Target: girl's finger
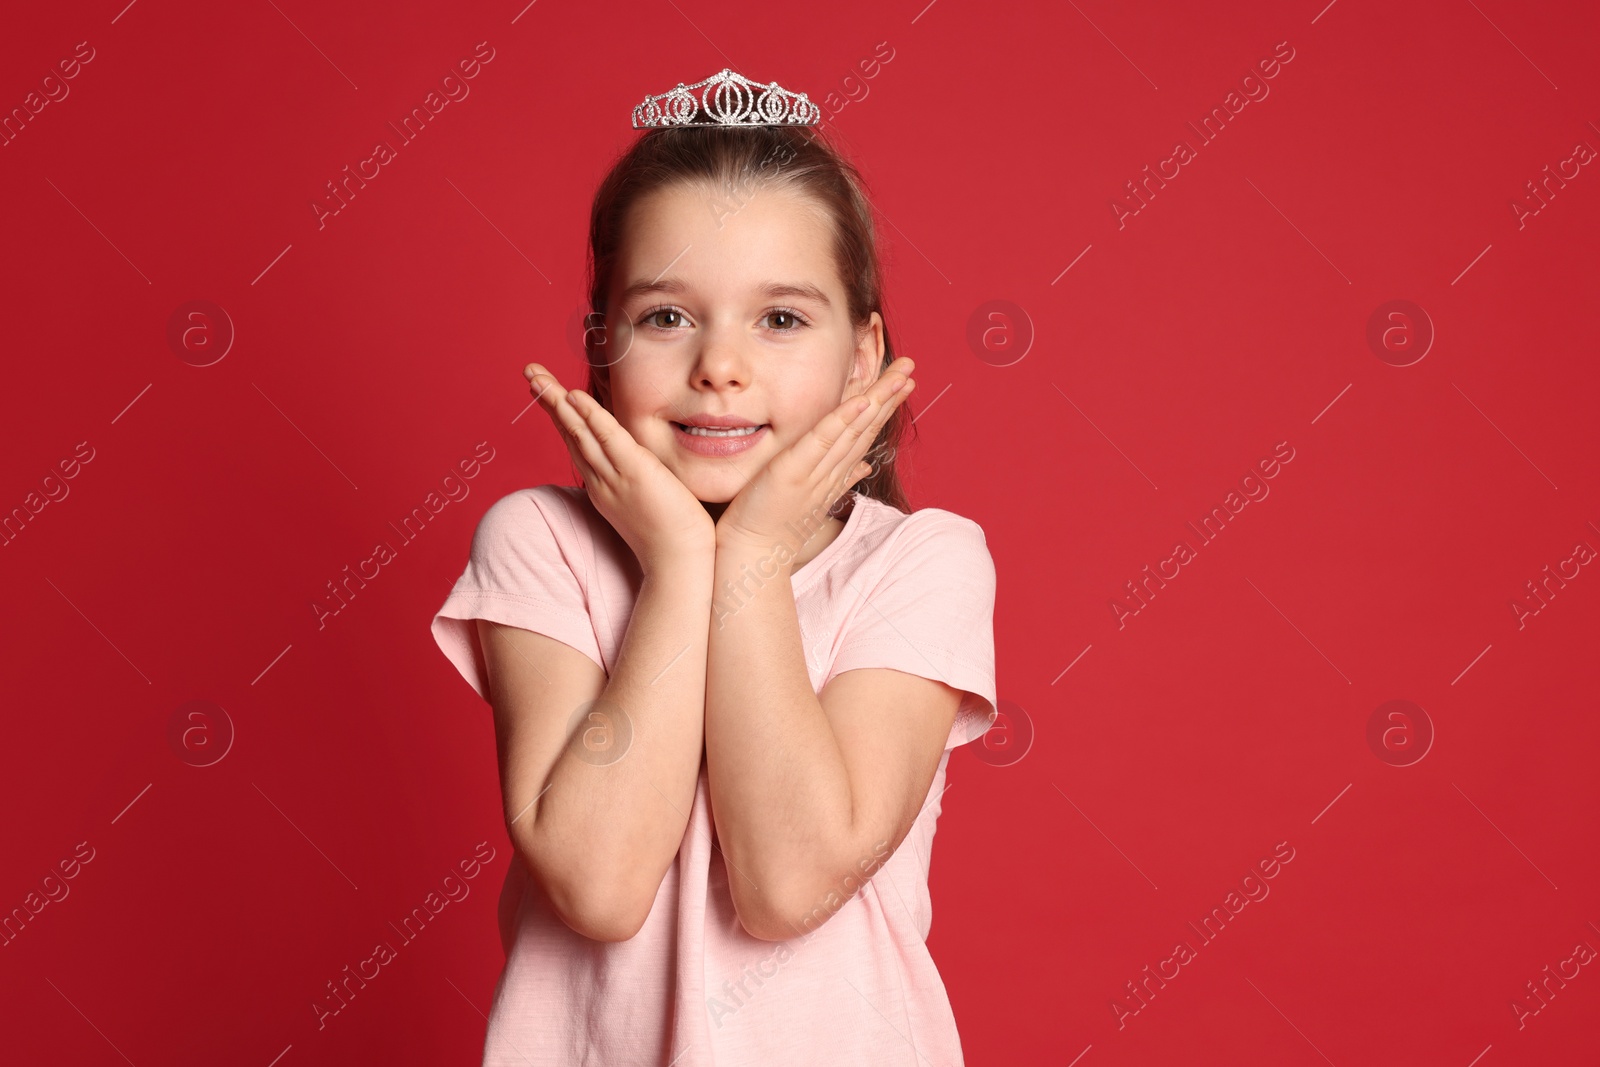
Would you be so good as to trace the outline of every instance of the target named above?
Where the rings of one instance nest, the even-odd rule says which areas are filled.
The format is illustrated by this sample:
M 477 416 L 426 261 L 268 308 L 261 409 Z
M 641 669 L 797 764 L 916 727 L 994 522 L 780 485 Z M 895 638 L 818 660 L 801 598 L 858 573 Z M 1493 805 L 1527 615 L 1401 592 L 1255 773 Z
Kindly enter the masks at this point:
M 615 467 L 599 440 L 592 422 L 597 411 L 606 414 L 594 400 L 580 390 L 568 390 L 560 403 L 562 424 L 566 429 L 571 443 L 570 447 L 581 454 L 591 468 L 607 479 L 615 476 Z
M 541 367 L 536 364 L 531 364 L 532 372 L 527 374 L 530 390 L 536 400 L 542 400 L 548 394 L 551 398 L 551 403 L 564 394 L 564 390 L 556 379 Z
M 866 446 L 856 449 L 860 437 L 872 426 L 874 434 L 898 403 L 894 398 L 907 391 L 902 388 L 897 394 L 889 391 L 894 382 L 911 369 L 913 362 L 908 358 L 899 358 L 862 394 L 848 398 L 818 423 L 797 450 L 809 460 L 813 470 L 830 470 L 837 476 L 839 467 L 852 465 L 871 445 L 870 437 Z
M 806 437 L 792 447 L 809 462 L 813 471 L 836 466 L 836 458 L 851 442 L 849 431 L 859 421 L 866 418 L 871 404 L 862 407 L 865 396 L 854 396 L 847 399 L 827 415 L 823 417 Z
M 614 472 L 620 468 L 620 463 L 627 455 L 627 445 L 636 443 L 610 412 L 585 392 L 576 390 L 568 392 L 567 399 L 584 419 L 586 427 L 594 444 L 594 456 L 591 461 L 598 470 L 602 465 Z
M 834 441 L 817 466 L 831 469 L 833 477 L 840 477 L 854 467 L 873 445 L 881 429 L 914 387 L 914 382 L 906 378 L 902 387 L 892 393 L 886 391 L 894 386 L 896 379 L 886 377 L 878 381 L 863 397 L 869 401 L 867 409 L 858 411 L 844 432 Z M 854 402 L 859 406 L 862 397 L 857 397 Z
M 610 473 L 610 465 L 588 427 L 587 421 L 573 403 L 573 391 L 563 389 L 553 375 L 536 371 L 529 385 L 538 390 L 539 401 L 545 408 L 557 431 L 562 434 L 575 461 L 582 461 L 585 470 Z

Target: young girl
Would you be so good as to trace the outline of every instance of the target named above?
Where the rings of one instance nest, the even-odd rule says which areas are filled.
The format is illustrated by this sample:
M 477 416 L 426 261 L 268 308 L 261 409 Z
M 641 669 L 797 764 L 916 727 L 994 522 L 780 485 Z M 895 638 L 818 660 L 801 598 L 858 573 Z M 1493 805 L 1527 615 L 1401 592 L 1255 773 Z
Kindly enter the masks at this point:
M 856 169 L 803 125 L 689 125 L 647 130 L 602 180 L 592 210 L 588 389 L 565 389 L 541 363 L 523 372 L 582 475 L 582 487 L 542 485 L 497 500 L 479 522 L 466 569 L 431 624 L 438 646 L 493 709 L 505 816 L 516 855 L 502 893 L 499 926 L 507 957 L 489 1016 L 485 1065 L 962 1065 L 962 1050 L 949 1001 L 925 943 L 933 919 L 926 881 L 949 750 L 982 734 L 995 715 L 992 561 L 979 525 L 944 509 L 909 510 L 894 467 L 913 363 L 891 354 L 871 212 Z

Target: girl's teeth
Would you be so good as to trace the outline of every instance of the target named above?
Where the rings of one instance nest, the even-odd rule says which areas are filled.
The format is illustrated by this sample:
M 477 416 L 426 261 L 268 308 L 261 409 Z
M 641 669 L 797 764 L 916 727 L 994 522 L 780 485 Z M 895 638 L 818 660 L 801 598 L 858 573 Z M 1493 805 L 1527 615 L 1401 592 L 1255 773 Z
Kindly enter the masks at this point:
M 761 428 L 760 426 L 731 429 L 717 429 L 694 426 L 684 426 L 685 431 L 691 435 L 706 436 L 747 436 L 756 432 Z

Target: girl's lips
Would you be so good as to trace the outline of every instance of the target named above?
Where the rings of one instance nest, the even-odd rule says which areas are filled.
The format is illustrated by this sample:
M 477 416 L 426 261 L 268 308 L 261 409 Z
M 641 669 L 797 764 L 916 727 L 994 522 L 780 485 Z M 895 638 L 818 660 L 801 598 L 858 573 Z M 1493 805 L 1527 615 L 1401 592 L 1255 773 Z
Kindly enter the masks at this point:
M 751 448 L 768 434 L 770 427 L 764 425 L 753 433 L 737 436 L 715 436 L 691 434 L 675 422 L 672 423 L 674 436 L 680 447 L 699 455 L 717 457 L 737 455 Z

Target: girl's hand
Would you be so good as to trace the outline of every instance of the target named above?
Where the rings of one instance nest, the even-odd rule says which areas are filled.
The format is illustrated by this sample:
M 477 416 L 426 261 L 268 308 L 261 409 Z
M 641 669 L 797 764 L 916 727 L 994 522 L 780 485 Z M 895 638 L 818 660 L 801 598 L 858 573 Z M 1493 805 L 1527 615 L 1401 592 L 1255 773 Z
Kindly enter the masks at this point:
M 653 453 L 636 442 L 610 412 L 582 390 L 567 390 L 540 364 L 530 364 L 523 370 L 531 391 L 562 434 L 573 459 L 582 474 L 589 500 L 632 549 L 646 575 L 685 558 L 715 558 L 715 525 L 705 507 Z
M 789 524 L 820 528 L 818 517 L 825 516 L 840 496 L 871 469 L 862 459 L 893 412 L 912 392 L 916 384 L 908 377 L 915 364 L 910 358 L 899 358 L 860 396 L 849 398 L 822 419 L 809 433 L 775 456 L 727 506 L 715 526 L 716 543 L 748 545 L 763 550 L 789 541 Z

